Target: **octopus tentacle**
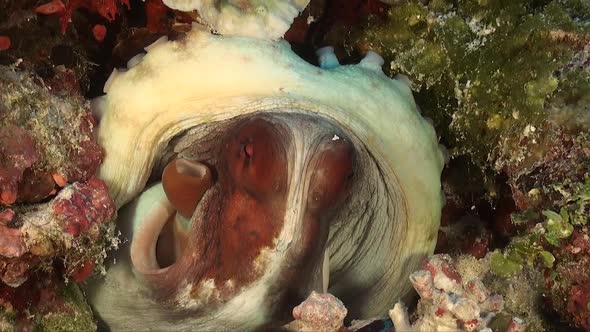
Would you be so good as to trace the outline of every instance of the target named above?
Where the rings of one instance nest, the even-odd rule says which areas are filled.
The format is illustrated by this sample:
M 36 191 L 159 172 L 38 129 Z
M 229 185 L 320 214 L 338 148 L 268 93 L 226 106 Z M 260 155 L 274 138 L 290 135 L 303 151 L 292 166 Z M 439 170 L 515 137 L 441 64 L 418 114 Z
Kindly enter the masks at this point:
M 169 163 L 164 170 L 162 176 L 162 185 L 168 199 L 177 211 L 184 217 L 190 219 L 203 195 L 212 186 L 212 177 L 211 172 L 207 166 L 201 163 L 194 162 L 184 159 L 176 159 Z
M 326 46 L 326 47 L 321 48 L 316 51 L 316 54 L 318 57 L 320 68 L 325 69 L 329 69 L 341 66 L 334 52 L 334 48 L 330 46 Z

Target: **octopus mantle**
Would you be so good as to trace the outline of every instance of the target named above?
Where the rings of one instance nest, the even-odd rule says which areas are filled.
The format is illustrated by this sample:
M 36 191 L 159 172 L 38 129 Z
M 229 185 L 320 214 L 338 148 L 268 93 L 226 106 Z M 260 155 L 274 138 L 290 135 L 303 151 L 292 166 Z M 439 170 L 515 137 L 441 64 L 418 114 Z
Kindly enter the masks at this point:
M 130 62 L 128 70 L 114 73 L 105 88 L 106 95 L 94 102 L 94 110 L 100 114 L 99 141 L 107 152 L 98 176 L 106 182 L 118 208 L 140 196 L 120 213 L 118 224 L 131 245 L 121 248 L 105 279 L 89 288 L 90 301 L 100 316 L 114 330 L 206 330 L 255 328 L 280 318 L 282 300 L 293 285 L 301 285 L 300 296 L 304 299 L 311 290 L 328 291 L 343 300 L 354 319 L 381 316 L 412 288 L 407 278 L 434 249 L 442 204 L 440 175 L 444 160 L 434 129 L 418 112 L 409 87 L 401 80 L 389 79 L 381 70 L 383 59 L 371 52 L 358 64 L 342 66 L 328 47 L 318 52 L 320 68 L 307 63 L 294 54 L 287 43 L 240 37 L 217 36 L 195 28 L 182 41 L 160 41 L 149 47 L 147 54 Z M 167 202 L 157 184 L 142 194 L 148 182 L 159 181 L 163 165 L 174 156 L 197 162 L 200 153 L 190 152 L 205 144 L 214 145 L 222 155 L 225 150 L 212 136 L 238 128 L 243 119 L 257 119 L 286 129 L 277 134 L 277 141 L 285 141 L 287 178 L 279 225 L 274 236 L 253 262 L 258 272 L 253 280 L 235 285 L 229 296 L 215 292 L 223 287 L 214 279 L 194 279 L 190 267 L 179 268 L 174 280 L 173 296 L 160 303 L 157 296 L 159 283 L 150 282 L 132 261 L 134 236 L 141 230 L 154 207 Z M 306 170 L 311 158 L 310 137 L 323 137 L 344 138 L 355 150 L 354 178 L 346 199 L 330 216 L 325 238 L 318 238 L 310 255 L 304 255 L 305 212 L 311 174 Z M 197 233 L 208 220 L 200 220 L 214 193 L 204 195 L 189 223 L 190 234 Z M 312 269 L 285 276 L 285 266 L 295 266 L 305 260 L 313 261 Z M 215 158 L 217 167 L 224 167 L 223 159 Z M 203 253 L 195 251 L 182 254 L 195 257 Z M 220 134 L 229 140 L 233 135 Z M 186 248 L 203 248 L 194 244 Z

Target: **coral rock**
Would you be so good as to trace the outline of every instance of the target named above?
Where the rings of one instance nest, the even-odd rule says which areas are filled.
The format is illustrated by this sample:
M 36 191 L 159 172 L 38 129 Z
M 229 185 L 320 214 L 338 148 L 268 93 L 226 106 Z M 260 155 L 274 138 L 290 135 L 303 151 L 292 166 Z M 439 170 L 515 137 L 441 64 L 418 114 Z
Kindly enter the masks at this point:
M 414 324 L 410 323 L 407 310 L 401 302 L 396 304 L 389 314 L 397 331 L 491 331 L 488 325 L 495 315 L 503 309 L 503 297 L 498 295 L 492 295 L 480 279 L 472 279 L 465 282 L 453 265 L 451 257 L 447 255 L 442 254 L 429 257 L 423 265 L 423 269 L 412 274 L 410 280 L 421 298 L 418 307 L 419 318 Z M 513 319 L 509 326 L 507 331 L 518 331 L 525 328 L 524 321 L 517 319 Z
M 40 260 L 50 260 L 54 257 L 63 256 L 69 256 L 65 268 L 78 273 L 74 279 L 84 280 L 88 272 L 80 271 L 89 266 L 88 260 L 102 251 L 100 240 L 101 227 L 113 218 L 115 214 L 115 207 L 114 202 L 108 195 L 108 191 L 104 182 L 92 177 L 87 183 L 75 183 L 67 186 L 59 192 L 55 199 L 47 203 L 31 207 L 15 207 L 15 212 L 9 212 L 3 211 L 0 215 L 4 220 L 9 220 L 8 226 L 0 224 L 0 279 L 10 286 L 17 286 L 26 280 L 31 272 L 35 270 Z M 79 245 L 85 246 L 85 250 L 79 250 Z
M 38 84 L 41 80 L 34 75 L 16 71 L 10 68 L 0 66 L 0 132 L 0 205 L 8 205 L 16 203 L 34 203 L 39 202 L 54 194 L 67 183 L 87 181 L 95 172 L 102 160 L 104 153 L 101 147 L 94 141 L 94 131 L 96 123 L 86 103 L 77 95 L 78 91 L 71 77 L 73 72 L 56 68 L 61 79 L 48 86 Z
M 347 310 L 339 299 L 328 293 L 320 294 L 313 291 L 305 301 L 293 309 L 293 317 L 296 319 L 287 326 L 290 330 L 297 331 L 336 331 L 343 330 L 343 320 L 347 314 Z
M 72 185 L 71 192 L 66 191 L 58 196 L 53 203 L 53 211 L 62 221 L 65 231 L 74 236 L 77 236 L 88 231 L 93 224 L 100 224 L 112 218 L 115 212 L 114 204 L 112 200 L 108 195 L 108 191 L 104 182 L 95 178 L 91 178 L 86 184 L 76 183 Z
M 36 143 L 33 137 L 25 130 L 14 125 L 9 124 L 3 127 L 0 133 L 0 204 L 10 205 L 14 203 L 17 198 L 18 186 L 22 179 L 24 171 L 32 166 L 40 158 L 40 154 L 36 147 Z

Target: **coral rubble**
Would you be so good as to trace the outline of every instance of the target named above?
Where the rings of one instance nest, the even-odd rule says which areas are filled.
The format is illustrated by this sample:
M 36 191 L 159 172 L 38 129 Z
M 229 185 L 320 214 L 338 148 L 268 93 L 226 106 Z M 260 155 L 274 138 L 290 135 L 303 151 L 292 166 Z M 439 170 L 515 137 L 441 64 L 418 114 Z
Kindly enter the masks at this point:
M 410 278 L 413 285 L 421 299 L 418 305 L 418 320 L 411 325 L 407 311 L 401 303 L 397 303 L 389 313 L 396 330 L 405 331 L 490 331 L 489 325 L 495 315 L 503 309 L 504 301 L 501 295 L 492 295 L 480 279 L 464 280 L 454 267 L 450 255 L 434 255 L 426 260 L 421 270 L 414 272 Z M 505 330 L 511 332 L 524 331 L 526 324 L 520 319 L 514 316 Z
M 305 301 L 293 309 L 293 316 L 295 320 L 286 326 L 289 330 L 298 331 L 317 331 L 332 332 L 344 330 L 344 319 L 347 314 L 347 310 L 339 299 L 328 293 L 320 294 L 313 291 Z

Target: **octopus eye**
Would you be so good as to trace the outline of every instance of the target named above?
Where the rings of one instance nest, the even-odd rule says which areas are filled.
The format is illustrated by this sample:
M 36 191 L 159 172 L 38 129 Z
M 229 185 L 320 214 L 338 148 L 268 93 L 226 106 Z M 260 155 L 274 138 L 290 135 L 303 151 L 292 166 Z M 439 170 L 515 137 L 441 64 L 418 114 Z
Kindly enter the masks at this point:
M 242 151 L 245 157 L 249 159 L 253 157 L 254 153 L 254 146 L 252 142 L 247 142 L 249 143 L 244 144 L 243 149 Z
M 286 155 L 284 147 L 284 138 L 280 136 L 279 131 L 268 121 L 261 119 L 256 119 L 237 128 L 235 133 L 230 134 L 230 141 L 228 147 L 227 163 L 229 168 L 229 174 L 233 185 L 237 188 L 245 191 L 254 197 L 263 198 L 280 190 L 284 186 L 283 182 L 286 176 Z
M 345 197 L 348 192 L 350 182 L 353 175 L 355 153 L 352 144 L 343 138 L 329 140 L 329 142 L 320 145 L 311 163 L 313 169 L 311 173 L 308 200 L 308 207 L 312 210 L 330 210 Z
M 212 179 L 211 172 L 207 166 L 203 164 L 184 159 L 176 159 L 169 163 L 164 170 L 162 177 L 162 185 L 168 199 L 177 211 L 184 217 L 190 219 L 192 216 L 201 198 L 204 194 L 206 190 L 210 188 L 212 184 Z

